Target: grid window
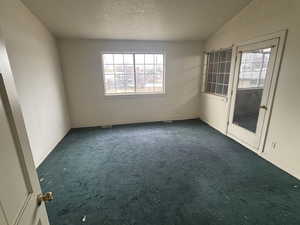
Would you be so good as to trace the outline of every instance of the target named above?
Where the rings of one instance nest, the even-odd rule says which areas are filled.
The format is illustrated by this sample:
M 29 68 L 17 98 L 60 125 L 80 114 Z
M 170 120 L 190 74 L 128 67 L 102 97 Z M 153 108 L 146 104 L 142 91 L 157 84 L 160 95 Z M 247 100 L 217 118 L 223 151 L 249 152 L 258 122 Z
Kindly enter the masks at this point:
M 206 54 L 206 74 L 205 91 L 208 93 L 225 96 L 226 94 L 227 96 L 229 82 L 230 70 L 232 55 L 232 49 L 225 49 L 227 50 L 222 50 L 218 51 L 210 52 Z
M 164 93 L 164 58 L 163 54 L 149 54 L 131 53 L 129 54 L 103 54 L 103 70 L 104 76 L 105 94 L 108 95 L 120 94 L 143 93 Z

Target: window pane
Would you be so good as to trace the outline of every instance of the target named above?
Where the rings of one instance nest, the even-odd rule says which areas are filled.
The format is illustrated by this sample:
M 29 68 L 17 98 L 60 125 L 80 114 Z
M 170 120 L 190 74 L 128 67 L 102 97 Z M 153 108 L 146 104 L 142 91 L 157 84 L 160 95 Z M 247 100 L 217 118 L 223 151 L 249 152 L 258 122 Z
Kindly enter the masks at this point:
M 247 53 L 243 53 L 241 62 L 240 71 L 239 82 L 238 87 L 239 89 L 244 88 L 248 89 L 251 88 L 260 88 L 264 86 L 264 85 L 269 58 L 271 51 L 270 47 L 267 49 L 259 50 Z
M 208 67 L 208 73 L 212 73 L 213 71 L 213 64 L 211 62 Z
M 227 50 L 226 53 L 226 61 L 231 61 L 232 55 L 232 50 L 230 49 L 231 50 Z
M 161 92 L 163 91 L 163 73 L 155 73 L 154 78 L 154 91 Z
M 145 74 L 148 75 L 153 75 L 154 73 L 154 66 L 152 65 L 146 65 L 145 68 Z
M 224 84 L 226 84 L 226 86 L 229 82 L 229 74 L 225 74 L 227 75 L 224 75 Z
M 223 95 L 227 95 L 228 88 L 227 87 L 229 80 L 230 69 L 232 50 L 230 49 L 226 49 L 228 50 L 223 50 L 212 52 L 207 54 L 206 76 L 206 80 L 207 84 L 205 85 L 207 93 L 208 92 L 214 94 Z
M 163 65 L 156 65 L 156 72 L 161 73 L 163 73 Z
M 219 52 L 215 52 L 215 62 L 219 62 L 220 60 L 220 52 L 218 51 Z
M 158 64 L 163 64 L 163 55 L 161 54 L 157 54 L 158 55 L 155 55 L 157 65 Z
M 140 73 L 144 74 L 144 65 L 136 65 L 135 68 L 137 74 L 142 74 Z
M 213 73 L 212 76 L 212 82 L 214 82 L 215 84 L 216 80 L 216 75 L 217 77 L 216 73 Z
M 212 73 L 208 73 L 207 77 L 208 75 L 207 79 L 207 82 L 212 82 Z
M 132 75 L 133 77 L 134 73 L 134 66 L 132 65 L 125 65 L 124 68 L 125 74 L 130 75 Z
M 104 65 L 104 73 L 107 74 L 113 74 L 114 73 L 114 69 L 113 65 Z
M 133 64 L 133 54 L 124 54 L 124 64 Z
M 225 85 L 223 88 L 223 95 L 226 95 L 228 91 L 228 85 Z
M 222 87 L 224 86 L 220 85 L 216 85 L 216 93 L 221 94 L 222 94 Z
M 144 64 L 144 54 L 135 54 L 135 64 Z
M 145 75 L 145 81 L 144 92 L 150 93 L 148 92 L 153 92 L 154 84 L 154 76 L 152 75 Z
M 144 74 L 138 73 L 136 75 L 136 92 L 146 92 L 144 91 L 145 85 L 145 79 Z
M 111 54 L 103 54 L 103 64 L 113 64 L 113 55 Z
M 145 57 L 145 64 L 154 64 L 154 55 L 152 54 L 146 54 Z
M 118 76 L 119 75 L 123 74 L 124 76 L 125 71 L 124 70 L 124 66 L 122 65 L 116 65 L 115 68 L 115 72 Z
M 214 93 L 215 93 L 215 89 L 216 87 L 215 83 L 211 83 L 211 90 L 210 91 Z
M 114 80 L 114 75 L 108 75 L 106 76 L 105 77 L 105 87 L 106 93 L 114 93 L 114 89 L 115 85 Z
M 231 62 L 230 61 L 226 63 L 225 68 L 225 73 L 230 73 Z
M 221 73 L 225 73 L 225 63 L 220 63 L 220 68 L 219 66 L 220 72 Z
M 131 75 L 127 75 L 125 76 L 126 80 L 126 84 L 127 90 L 126 88 L 127 92 L 131 92 L 130 93 L 135 91 L 135 87 L 134 76 L 133 74 Z
M 215 61 L 213 68 L 213 72 L 216 73 L 218 72 L 218 67 L 220 65 L 216 62 Z
M 106 94 L 136 93 L 145 93 L 162 92 L 164 89 L 164 75 L 163 54 L 128 54 L 103 54 L 103 67 L 105 90 Z
M 126 93 L 126 84 L 124 76 L 120 75 L 121 76 L 116 76 L 116 93 Z
M 123 64 L 123 55 L 121 54 L 114 54 L 114 64 Z
M 222 51 L 220 54 L 220 60 L 221 62 L 225 62 L 226 60 L 226 51 Z

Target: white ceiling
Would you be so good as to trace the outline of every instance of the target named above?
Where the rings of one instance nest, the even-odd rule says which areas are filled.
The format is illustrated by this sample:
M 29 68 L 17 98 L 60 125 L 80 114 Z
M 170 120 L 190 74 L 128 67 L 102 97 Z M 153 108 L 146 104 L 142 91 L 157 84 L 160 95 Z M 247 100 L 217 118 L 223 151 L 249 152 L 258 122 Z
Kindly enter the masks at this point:
M 219 28 L 228 20 L 238 13 L 244 7 L 252 0 L 22 0 L 27 7 L 37 16 L 41 19 L 48 28 L 58 37 L 65 37 L 97 39 L 122 39 L 145 40 L 201 40 L 205 39 Z

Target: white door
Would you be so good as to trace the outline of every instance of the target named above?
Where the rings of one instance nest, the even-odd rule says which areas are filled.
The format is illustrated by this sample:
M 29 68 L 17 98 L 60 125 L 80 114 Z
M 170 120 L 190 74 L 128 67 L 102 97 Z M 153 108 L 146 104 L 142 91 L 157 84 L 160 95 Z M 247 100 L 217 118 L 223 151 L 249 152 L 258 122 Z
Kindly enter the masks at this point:
M 276 38 L 268 40 L 240 46 L 237 47 L 237 58 L 235 68 L 235 72 L 229 119 L 228 132 L 229 136 L 233 137 L 251 149 L 258 150 L 261 142 L 264 127 L 268 121 L 270 114 L 266 112 L 270 109 L 272 97 L 271 90 L 272 79 L 277 79 L 274 75 L 274 71 L 279 42 L 279 38 Z
M 41 192 L 40 186 L 34 165 L 28 140 L 20 107 L 17 96 L 14 82 L 10 68 L 5 46 L 0 35 L 0 225 L 49 225 L 48 219 L 44 203 L 39 204 L 38 199 Z

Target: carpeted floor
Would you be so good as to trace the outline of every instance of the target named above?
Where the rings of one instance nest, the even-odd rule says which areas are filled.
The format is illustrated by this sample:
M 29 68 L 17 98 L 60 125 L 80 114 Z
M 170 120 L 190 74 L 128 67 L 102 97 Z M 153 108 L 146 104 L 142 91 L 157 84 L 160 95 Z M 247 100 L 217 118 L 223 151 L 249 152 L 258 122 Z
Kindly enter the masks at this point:
M 47 205 L 51 225 L 210 225 L 300 225 L 300 181 L 290 176 L 232 140 L 198 120 L 190 120 L 176 122 L 169 124 L 161 123 L 115 126 L 111 129 L 92 128 L 78 129 L 73 129 L 49 156 L 38 170 L 43 191 L 54 191 L 55 199 Z

